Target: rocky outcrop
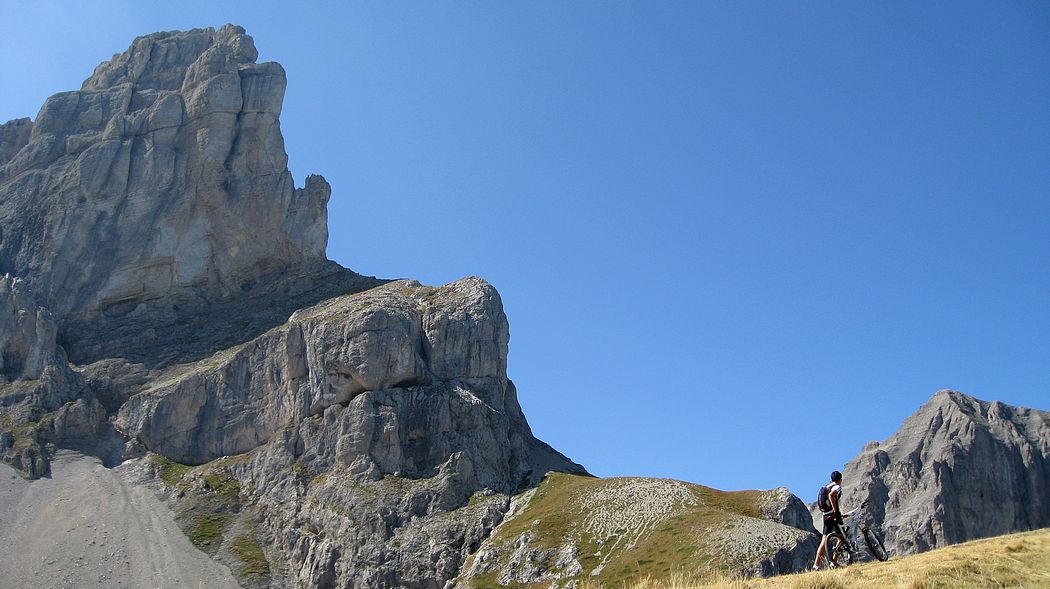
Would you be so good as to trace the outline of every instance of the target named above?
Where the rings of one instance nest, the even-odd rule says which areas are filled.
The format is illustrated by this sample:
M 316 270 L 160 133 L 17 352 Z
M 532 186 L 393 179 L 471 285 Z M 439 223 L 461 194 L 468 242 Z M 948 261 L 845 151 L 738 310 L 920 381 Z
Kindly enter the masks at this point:
M 39 419 L 46 412 L 51 412 L 82 395 L 84 391 L 79 376 L 72 370 L 61 347 L 56 344 L 56 326 L 47 310 L 37 305 L 26 281 L 6 275 L 0 277 L 0 407 L 6 407 L 5 416 L 11 427 Z
M 29 138 L 33 128 L 32 120 L 28 118 L 16 119 L 0 125 L 0 165 L 7 163 L 29 142 Z
M 462 391 L 472 389 L 480 401 L 515 419 L 522 418 L 505 371 L 509 329 L 496 291 L 482 280 L 471 277 L 437 289 L 402 280 L 360 294 L 346 295 L 294 313 L 288 322 L 247 343 L 161 375 L 122 406 L 116 423 L 128 434 L 155 451 L 183 463 L 200 464 L 227 455 L 244 453 L 271 440 L 277 430 L 323 414 L 332 406 L 346 406 L 362 394 L 393 389 L 407 390 L 455 380 Z M 342 450 L 352 456 L 368 457 L 368 446 Z M 427 449 L 448 458 L 448 450 L 432 440 Z M 401 471 L 400 455 L 383 472 Z M 355 423 L 353 428 L 359 437 L 367 424 Z
M 57 94 L 46 101 L 34 123 L 13 120 L 0 129 L 0 271 L 24 278 L 60 326 L 60 340 L 80 362 L 123 354 L 140 343 L 127 340 L 100 346 L 97 333 L 129 331 L 163 331 L 217 302 L 238 298 L 261 282 L 285 275 L 326 271 L 326 205 L 331 189 L 321 176 L 308 176 L 304 188 L 294 188 L 278 120 L 286 84 L 284 69 L 277 63 L 254 63 L 258 55 L 251 38 L 238 26 L 154 34 L 136 39 L 131 48 L 99 66 L 78 91 Z
M 288 575 L 297 587 L 317 587 L 325 577 L 340 587 L 438 587 L 457 573 L 464 559 L 502 519 L 511 495 L 536 482 L 547 470 L 584 471 L 533 437 L 518 405 L 513 384 L 505 377 L 509 331 L 497 291 L 482 280 L 469 277 L 437 289 L 401 280 L 362 293 L 342 296 L 293 314 L 286 323 L 247 343 L 192 364 L 176 366 L 158 375 L 122 405 L 114 423 L 134 443 L 181 463 L 203 464 L 242 454 L 233 471 L 249 503 L 262 510 L 270 539 L 286 554 Z
M 900 430 L 882 443 L 872 442 L 843 469 L 846 507 L 868 500 L 864 517 L 880 525 L 891 553 L 906 554 L 983 537 L 1050 526 L 1050 413 L 993 402 L 980 401 L 957 391 L 940 391 L 904 422 Z
M 43 377 L 46 370 L 65 365 L 65 357 L 56 344 L 57 328 L 47 310 L 37 305 L 25 280 L 5 275 L 0 278 L 0 385 L 19 380 L 37 380 Z
M 0 278 L 0 458 L 25 472 L 30 477 L 45 476 L 49 471 L 49 454 L 44 447 L 60 442 L 68 446 L 97 446 L 111 443 L 111 429 L 107 427 L 105 410 L 85 384 L 82 376 L 71 367 L 62 348 L 56 344 L 57 327 L 47 310 L 37 305 L 26 280 L 5 275 Z
M 758 502 L 759 511 L 762 519 L 782 524 L 815 534 L 819 533 L 814 527 L 811 515 L 807 505 L 785 487 L 779 487 L 762 493 Z
M 165 485 L 181 525 L 198 546 L 232 566 L 250 587 L 441 587 L 502 519 L 514 494 L 537 482 L 549 470 L 583 473 L 583 469 L 532 436 L 506 372 L 509 327 L 497 291 L 478 277 L 437 288 L 363 277 L 326 260 L 328 183 L 311 175 L 301 189 L 293 186 L 278 120 L 287 80 L 277 63 L 259 63 L 252 39 L 238 26 L 227 27 L 151 34 L 137 39 L 127 51 L 98 66 L 80 89 L 48 98 L 34 122 L 22 118 L 0 128 L 0 457 L 32 478 L 45 475 L 55 448 L 76 447 Z

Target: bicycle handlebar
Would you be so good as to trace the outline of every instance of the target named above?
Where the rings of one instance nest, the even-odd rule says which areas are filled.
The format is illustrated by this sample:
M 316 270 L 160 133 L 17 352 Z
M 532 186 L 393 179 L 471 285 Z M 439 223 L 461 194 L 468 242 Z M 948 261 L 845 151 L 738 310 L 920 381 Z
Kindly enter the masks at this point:
M 866 506 L 869 501 L 865 500 L 857 507 L 850 511 L 841 514 L 843 518 L 849 517 L 855 515 L 858 511 Z

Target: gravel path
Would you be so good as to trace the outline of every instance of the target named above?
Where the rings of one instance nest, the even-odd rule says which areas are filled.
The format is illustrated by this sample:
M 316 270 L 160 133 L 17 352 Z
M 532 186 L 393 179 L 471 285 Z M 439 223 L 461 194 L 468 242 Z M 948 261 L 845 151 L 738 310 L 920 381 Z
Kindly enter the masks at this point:
M 147 489 L 130 485 L 122 480 L 116 471 L 104 467 L 98 459 L 73 452 L 60 452 L 52 463 L 52 478 L 26 482 L 8 466 L 0 464 L 0 583 L 5 589 L 72 588 L 142 589 L 147 588 L 180 589 L 231 589 L 239 587 L 229 570 L 195 548 L 179 529 L 170 510 Z

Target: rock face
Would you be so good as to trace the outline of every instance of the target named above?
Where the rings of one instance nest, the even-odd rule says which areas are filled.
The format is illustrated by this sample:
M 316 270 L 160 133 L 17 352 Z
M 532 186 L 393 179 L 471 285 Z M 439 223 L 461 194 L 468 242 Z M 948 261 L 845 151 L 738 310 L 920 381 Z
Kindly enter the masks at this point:
M 480 542 L 501 519 L 513 494 L 551 470 L 584 471 L 533 437 L 517 403 L 514 385 L 506 378 L 507 322 L 496 290 L 478 278 L 467 278 L 437 289 L 414 282 L 398 281 L 361 293 L 342 296 L 294 313 L 288 322 L 247 343 L 192 364 L 177 366 L 159 375 L 120 407 L 115 423 L 122 432 L 138 444 L 183 464 L 208 464 L 229 455 L 243 455 L 234 472 L 242 487 L 257 489 L 247 500 L 264 513 L 271 538 L 292 559 L 290 576 L 296 587 L 316 587 L 318 579 L 331 579 L 336 587 L 437 587 L 457 572 L 470 547 Z
M 148 388 L 131 398 L 120 409 L 117 424 L 151 449 L 183 463 L 200 464 L 226 455 L 241 454 L 270 441 L 279 428 L 323 415 L 332 406 L 346 407 L 363 394 L 387 390 L 406 390 L 451 382 L 461 391 L 471 390 L 479 401 L 524 424 L 505 370 L 509 330 L 497 292 L 478 278 L 468 278 L 434 290 L 414 282 L 398 281 L 360 294 L 346 295 L 294 313 L 288 322 L 245 344 L 190 365 L 176 368 L 172 377 L 161 376 Z M 356 432 L 363 446 L 350 448 L 340 441 L 345 465 L 368 456 L 383 458 L 388 451 L 372 453 L 371 442 L 360 437 L 368 423 L 341 424 L 336 429 Z M 400 455 L 355 470 L 377 469 L 384 473 L 416 471 L 401 463 Z M 424 438 L 428 443 L 420 448 L 447 458 L 449 453 L 439 439 Z M 331 466 L 333 447 L 329 447 L 327 466 Z M 369 418 L 384 421 L 384 411 Z M 429 417 L 438 421 L 447 411 Z
M 64 353 L 56 346 L 57 328 L 46 309 L 37 306 L 24 280 L 5 275 L 0 278 L 0 384 L 21 380 L 37 380 L 44 376 L 46 370 L 65 365 Z
M 905 422 L 900 430 L 882 443 L 872 442 L 843 469 L 846 507 L 868 500 L 867 519 L 880 523 L 890 553 L 907 554 L 973 539 L 1050 526 L 1050 413 L 979 400 L 955 391 L 940 391 Z
M 785 487 L 779 487 L 763 493 L 758 504 L 762 519 L 779 523 L 815 534 L 821 533 L 814 527 L 809 509 L 798 497 L 794 495 Z
M 140 333 L 144 316 L 152 316 L 154 327 L 178 323 L 181 315 L 242 294 L 266 277 L 325 267 L 326 205 L 331 189 L 321 176 L 308 176 L 305 188 L 294 188 L 278 120 L 286 84 L 285 72 L 278 63 L 258 63 L 253 40 L 239 27 L 228 25 L 222 28 L 152 34 L 136 39 L 129 50 L 98 66 L 79 91 L 57 94 L 46 101 L 33 124 L 26 119 L 9 122 L 0 129 L 0 272 L 22 277 L 61 326 L 60 338 L 79 360 L 93 360 L 123 351 L 117 347 L 84 350 L 80 344 L 95 334 L 137 319 Z
M 0 278 L 0 458 L 33 477 L 45 476 L 49 471 L 49 460 L 43 446 L 61 439 L 70 447 L 90 447 L 97 452 L 112 442 L 111 431 L 105 424 L 105 412 L 80 374 L 69 365 L 63 349 L 55 344 L 57 327 L 47 310 L 36 305 L 24 280 L 6 275 Z
M 10 121 L 0 126 L 0 165 L 6 164 L 9 161 L 28 143 L 33 126 L 31 119 L 27 118 L 22 118 Z
M 535 484 L 550 470 L 585 473 L 582 468 L 532 436 L 506 371 L 509 326 L 497 291 L 478 277 L 439 287 L 362 277 L 325 259 L 327 182 L 311 175 L 302 189 L 293 187 L 278 121 L 285 85 L 284 71 L 277 63 L 258 63 L 253 41 L 240 27 L 227 27 L 148 35 L 97 68 L 80 90 L 50 97 L 34 121 L 22 119 L 0 126 L 0 457 L 32 478 L 45 475 L 56 448 L 74 447 L 163 484 L 190 540 L 229 565 L 249 587 L 442 587 L 503 518 L 513 494 Z

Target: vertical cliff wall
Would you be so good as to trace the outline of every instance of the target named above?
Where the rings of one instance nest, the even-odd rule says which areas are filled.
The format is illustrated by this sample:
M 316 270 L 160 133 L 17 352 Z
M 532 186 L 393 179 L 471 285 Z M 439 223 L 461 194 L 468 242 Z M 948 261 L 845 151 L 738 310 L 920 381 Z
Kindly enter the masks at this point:
M 33 478 L 46 475 L 56 448 L 72 447 L 95 454 L 166 489 L 181 526 L 198 547 L 230 566 L 247 586 L 344 587 L 441 587 L 502 518 L 512 494 L 536 482 L 550 469 L 580 473 L 584 470 L 533 436 L 506 373 L 509 326 L 496 289 L 474 277 L 437 288 L 360 276 L 326 259 L 328 183 L 310 175 L 303 188 L 294 187 L 278 121 L 287 80 L 280 64 L 258 62 L 253 40 L 239 27 L 227 27 L 152 34 L 136 39 L 128 50 L 99 65 L 79 90 L 49 97 L 34 121 L 19 118 L 0 127 L 0 457 Z
M 0 270 L 25 279 L 40 304 L 48 308 L 60 326 L 60 339 L 77 359 L 93 359 L 122 351 L 96 335 L 129 325 L 142 345 L 143 331 L 173 325 L 213 303 L 241 297 L 265 279 L 325 269 L 327 233 L 326 205 L 331 189 L 321 176 L 308 176 L 304 188 L 293 187 L 279 121 L 286 84 L 285 72 L 277 62 L 258 63 L 253 40 L 239 27 L 228 25 L 218 30 L 158 33 L 138 38 L 128 50 L 99 65 L 79 90 L 49 97 L 33 122 L 23 118 L 0 126 Z

